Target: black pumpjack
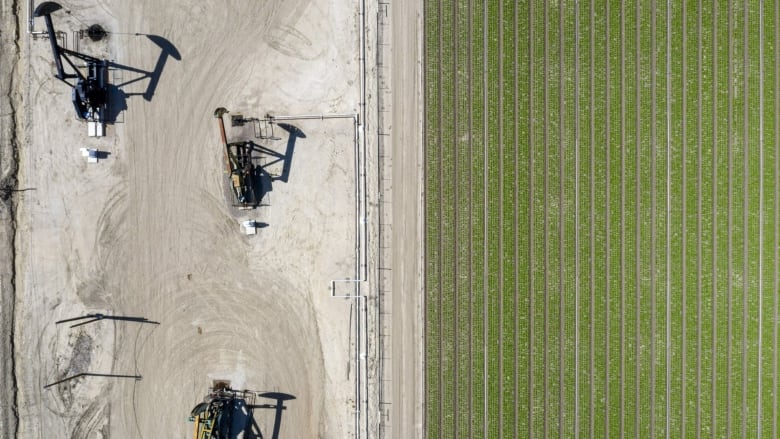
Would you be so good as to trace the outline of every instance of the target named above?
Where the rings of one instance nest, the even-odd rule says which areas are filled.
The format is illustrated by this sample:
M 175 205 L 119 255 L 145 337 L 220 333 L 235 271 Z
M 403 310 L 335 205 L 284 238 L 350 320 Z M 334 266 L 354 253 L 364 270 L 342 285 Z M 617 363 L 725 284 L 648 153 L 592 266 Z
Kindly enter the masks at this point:
M 108 99 L 107 74 L 109 65 L 107 60 L 102 60 L 59 46 L 52 23 L 51 14 L 63 8 L 57 2 L 42 2 L 34 11 L 34 17 L 44 17 L 51 46 L 57 70 L 56 77 L 72 87 L 72 101 L 79 119 L 103 123 L 104 116 Z M 69 57 L 74 57 L 86 62 L 87 74 L 83 74 Z M 70 66 L 74 73 L 65 73 L 63 65 L 63 58 Z M 75 83 L 70 82 L 71 79 L 76 79 Z

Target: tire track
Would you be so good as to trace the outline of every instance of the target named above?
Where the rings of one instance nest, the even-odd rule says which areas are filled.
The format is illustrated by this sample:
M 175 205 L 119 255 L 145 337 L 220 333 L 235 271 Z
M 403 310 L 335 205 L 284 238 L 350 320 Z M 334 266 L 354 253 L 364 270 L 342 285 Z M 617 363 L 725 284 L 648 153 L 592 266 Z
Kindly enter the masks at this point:
M 93 434 L 98 435 L 102 433 L 106 426 L 110 428 L 110 424 L 105 412 L 110 410 L 110 405 L 108 408 L 105 403 L 101 403 L 95 400 L 88 406 L 75 424 L 71 433 L 74 438 L 93 436 Z

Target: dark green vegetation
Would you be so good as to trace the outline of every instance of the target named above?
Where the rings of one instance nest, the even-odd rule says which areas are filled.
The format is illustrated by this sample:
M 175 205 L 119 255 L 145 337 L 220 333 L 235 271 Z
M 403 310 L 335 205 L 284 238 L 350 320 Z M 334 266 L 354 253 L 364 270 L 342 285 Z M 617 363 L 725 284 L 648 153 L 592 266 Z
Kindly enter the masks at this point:
M 426 429 L 428 437 L 665 437 L 778 437 L 778 275 L 780 228 L 780 2 L 738 1 L 523 1 L 425 0 L 426 313 Z

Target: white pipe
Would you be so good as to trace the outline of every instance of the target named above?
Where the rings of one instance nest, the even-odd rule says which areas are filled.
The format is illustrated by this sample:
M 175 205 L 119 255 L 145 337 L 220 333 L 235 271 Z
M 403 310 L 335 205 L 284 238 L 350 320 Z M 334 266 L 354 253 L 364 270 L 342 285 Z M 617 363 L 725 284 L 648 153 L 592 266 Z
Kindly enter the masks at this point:
M 366 194 L 366 141 L 364 133 L 366 119 L 366 35 L 365 0 L 360 0 L 360 29 L 359 33 L 360 39 L 360 58 L 359 62 L 360 70 L 359 74 L 360 90 L 360 117 L 355 119 L 356 127 L 356 142 L 360 144 L 362 159 L 362 168 L 356 171 L 363 176 L 358 179 L 358 185 L 359 221 L 362 221 L 362 257 L 358 259 L 358 277 L 367 280 L 367 257 L 366 253 L 367 239 Z M 365 376 L 364 380 L 365 414 L 364 420 L 366 436 L 368 436 L 369 428 L 368 405 L 368 390 L 367 365 L 364 360 L 362 371 Z M 363 299 L 363 311 L 367 330 L 367 304 Z M 365 335 L 363 360 L 367 354 L 368 350 L 367 340 L 369 335 Z M 362 297 L 366 297 L 361 294 L 358 283 L 358 294 Z M 360 438 L 359 425 L 356 432 Z
M 284 115 L 280 116 L 267 114 L 266 117 L 268 122 L 273 122 L 279 120 L 297 120 L 318 119 L 320 120 L 338 118 L 356 118 L 358 115 L 358 113 L 338 113 L 334 114 L 306 115 Z
M 45 35 L 49 33 L 46 31 L 35 31 L 34 28 L 33 6 L 34 4 L 33 0 L 28 0 L 28 26 L 27 33 L 33 35 Z
M 366 406 L 368 405 L 367 392 L 368 387 L 365 361 L 367 353 L 367 335 L 362 338 L 362 328 L 367 326 L 367 309 L 366 296 L 360 293 L 360 285 L 364 280 L 350 279 L 340 279 L 338 280 L 331 280 L 331 298 L 337 298 L 354 299 L 359 309 L 356 314 L 355 337 L 355 363 L 356 367 L 355 392 L 355 434 L 358 439 L 360 435 L 361 393 Z M 336 295 L 336 282 L 351 282 L 355 284 L 353 294 Z M 365 386 L 366 393 L 361 392 L 362 386 Z

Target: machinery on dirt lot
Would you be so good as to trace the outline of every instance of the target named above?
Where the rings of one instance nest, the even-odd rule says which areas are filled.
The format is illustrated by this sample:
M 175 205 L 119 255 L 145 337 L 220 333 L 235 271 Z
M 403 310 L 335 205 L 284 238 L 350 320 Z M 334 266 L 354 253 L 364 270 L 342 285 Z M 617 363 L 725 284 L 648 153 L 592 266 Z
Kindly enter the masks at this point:
M 215 387 L 209 388 L 209 392 L 204 401 L 198 404 L 192 409 L 189 420 L 194 423 L 194 439 L 224 439 L 237 437 L 244 427 L 239 418 L 234 420 L 234 413 L 240 413 L 241 408 L 253 394 L 247 391 L 239 391 L 231 389 L 228 383 L 220 382 Z
M 226 170 L 230 178 L 231 187 L 235 200 L 235 205 L 241 209 L 249 209 L 253 208 L 258 204 L 254 186 L 255 166 L 252 162 L 251 155 L 252 147 L 251 143 L 245 142 L 238 142 L 228 143 L 226 136 L 223 118 L 222 115 L 229 112 L 224 108 L 220 107 L 215 110 L 214 116 L 218 119 L 221 137 L 225 153 Z
M 102 126 L 108 101 L 108 93 L 107 76 L 109 65 L 107 60 L 102 60 L 61 47 L 58 43 L 50 15 L 63 7 L 55 2 L 47 1 L 38 5 L 33 13 L 35 17 L 44 17 L 49 39 L 57 70 L 55 77 L 72 87 L 72 101 L 78 118 L 99 125 L 98 130 L 102 131 Z M 85 61 L 86 74 L 82 73 L 79 67 L 71 60 L 69 56 Z M 70 66 L 74 73 L 65 73 L 63 65 L 63 58 Z M 75 83 L 68 82 L 71 79 L 76 79 Z

